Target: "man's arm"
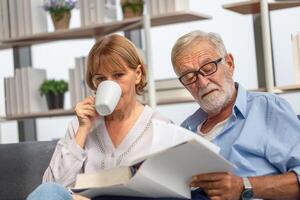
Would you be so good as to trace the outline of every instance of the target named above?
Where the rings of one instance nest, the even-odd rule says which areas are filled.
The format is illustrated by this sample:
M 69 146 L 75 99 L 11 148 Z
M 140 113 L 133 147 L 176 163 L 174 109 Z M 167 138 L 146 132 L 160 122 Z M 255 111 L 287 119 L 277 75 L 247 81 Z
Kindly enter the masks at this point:
M 300 192 L 298 180 L 296 174 L 292 172 L 289 172 L 284 174 L 278 175 L 268 176 L 264 176 L 249 178 L 250 181 L 252 185 L 255 196 L 256 197 L 266 199 L 299 199 L 300 197 Z
M 256 198 L 269 199 L 300 199 L 300 192 L 298 180 L 296 174 L 292 172 L 289 172 L 284 174 L 278 175 L 267 176 L 251 177 L 249 179 L 253 188 L 254 193 Z M 241 177 L 236 176 L 229 173 L 211 173 L 198 175 L 193 177 L 193 181 L 191 185 L 194 187 L 198 187 L 203 188 L 206 193 L 210 199 L 227 200 L 239 200 L 243 189 L 243 181 Z

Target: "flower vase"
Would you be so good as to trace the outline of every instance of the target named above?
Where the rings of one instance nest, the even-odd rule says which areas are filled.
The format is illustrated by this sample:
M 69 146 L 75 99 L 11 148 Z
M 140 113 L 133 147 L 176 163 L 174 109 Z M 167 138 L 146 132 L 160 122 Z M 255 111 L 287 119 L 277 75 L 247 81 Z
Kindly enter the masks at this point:
M 64 12 L 51 13 L 51 17 L 54 25 L 55 30 L 64 29 L 70 28 L 69 27 L 71 15 L 71 12 L 70 11 L 66 11 Z
M 55 95 L 54 93 L 48 93 L 46 94 L 45 94 L 48 107 L 49 110 L 56 109 L 63 109 L 64 107 L 64 93 L 60 93 Z

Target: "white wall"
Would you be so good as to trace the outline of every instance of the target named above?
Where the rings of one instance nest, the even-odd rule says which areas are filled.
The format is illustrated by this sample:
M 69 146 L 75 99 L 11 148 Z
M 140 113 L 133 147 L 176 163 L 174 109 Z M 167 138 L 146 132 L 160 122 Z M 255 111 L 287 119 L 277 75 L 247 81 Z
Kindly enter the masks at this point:
M 170 54 L 172 46 L 178 37 L 193 30 L 198 29 L 208 31 L 218 32 L 224 40 L 228 51 L 232 53 L 235 59 L 236 67 L 234 78 L 248 89 L 257 88 L 257 74 L 252 19 L 252 15 L 242 15 L 226 10 L 222 8 L 222 4 L 234 2 L 231 0 L 191 0 L 190 5 L 191 9 L 198 12 L 211 15 L 214 19 L 166 26 L 151 29 L 154 72 L 155 79 L 162 79 L 176 77 L 171 67 Z M 88 40 L 80 40 L 66 41 L 36 45 L 32 47 L 33 62 L 34 67 L 43 68 L 47 68 L 47 73 L 49 78 L 68 78 L 68 68 L 74 67 L 74 57 L 78 56 L 87 55 L 94 41 L 92 38 Z M 300 8 L 293 8 L 271 13 L 273 43 L 276 71 L 276 82 L 283 85 L 293 83 L 293 71 L 291 56 L 291 51 L 289 41 L 290 34 L 300 30 L 300 24 L 294 19 L 299 18 L 300 12 Z M 60 118 L 42 119 L 37 119 L 38 140 L 48 140 L 64 136 L 67 124 L 71 117 L 58 117 Z M 185 118 L 196 110 L 198 107 L 196 103 L 188 103 L 184 104 L 179 104 L 158 106 L 157 110 L 166 116 L 172 119 L 175 123 L 179 123 Z M 1 69 L 0 80 L 5 76 L 13 75 L 13 67 L 11 50 L 0 51 L 0 63 Z M 0 123 L 1 133 L 1 142 L 7 142 L 17 141 L 16 122 Z M 297 113 L 300 113 L 300 92 L 280 95 L 289 101 Z M 79 27 L 79 16 L 78 11 L 74 11 L 71 21 L 71 27 Z M 0 111 L 2 116 L 4 113 L 3 83 L 0 82 Z M 69 98 L 67 93 L 65 107 L 70 107 Z M 50 19 L 49 24 L 50 30 L 54 30 L 53 29 Z M 287 19 L 289 23 L 285 23 Z
M 291 34 L 295 34 L 300 31 L 300 25 L 299 21 L 300 17 L 300 7 L 296 8 L 293 8 L 285 10 L 282 10 L 271 12 L 271 21 L 272 35 L 273 53 L 275 69 L 276 85 L 281 86 L 286 85 L 293 84 L 297 83 L 295 73 L 295 69 L 293 65 L 292 51 Z M 298 80 L 298 84 L 300 84 L 300 80 Z

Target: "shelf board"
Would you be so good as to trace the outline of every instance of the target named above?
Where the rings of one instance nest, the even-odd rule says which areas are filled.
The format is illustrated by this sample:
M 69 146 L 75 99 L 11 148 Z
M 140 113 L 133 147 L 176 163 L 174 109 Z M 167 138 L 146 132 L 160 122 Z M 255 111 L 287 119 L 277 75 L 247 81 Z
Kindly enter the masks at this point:
M 151 17 L 151 26 L 153 27 L 158 26 L 169 25 L 179 23 L 190 22 L 194 21 L 211 19 L 213 17 L 209 16 L 211 15 L 201 14 L 197 12 L 189 11 L 182 11 L 178 12 L 172 13 Z
M 74 110 L 54 109 L 56 110 L 51 110 L 47 112 L 35 113 L 26 114 L 18 115 L 14 116 L 0 117 L 0 121 L 6 121 L 17 120 L 21 120 L 33 118 L 43 118 L 50 117 L 67 116 L 74 115 Z
M 282 93 L 295 92 L 299 92 L 300 90 L 300 84 L 295 84 L 295 85 L 279 86 L 275 87 L 275 91 L 274 92 L 279 94 Z
M 233 3 L 223 5 L 223 8 L 226 9 L 242 14 L 255 14 L 260 12 L 260 0 L 251 0 L 247 1 L 244 1 Z M 278 10 L 288 8 L 296 7 L 300 6 L 300 1 L 294 1 L 296 0 L 292 1 L 282 1 L 270 2 L 268 3 L 269 7 L 269 11 L 276 10 Z
M 1 46 L 0 44 L 0 49 L 10 48 L 16 46 L 24 46 L 55 41 L 64 40 L 83 39 L 88 38 L 99 37 L 119 31 L 123 31 L 128 30 L 137 29 L 142 27 L 143 17 L 137 17 L 133 18 L 127 19 L 121 21 L 117 21 L 113 22 L 76 28 L 62 30 L 58 30 L 53 32 L 42 33 L 29 36 L 14 38 L 3 40 Z M 194 12 L 179 12 L 168 14 L 163 15 L 155 16 L 151 18 L 151 27 L 167 25 L 178 23 L 189 22 L 199 20 L 211 19 L 211 16 L 198 13 Z

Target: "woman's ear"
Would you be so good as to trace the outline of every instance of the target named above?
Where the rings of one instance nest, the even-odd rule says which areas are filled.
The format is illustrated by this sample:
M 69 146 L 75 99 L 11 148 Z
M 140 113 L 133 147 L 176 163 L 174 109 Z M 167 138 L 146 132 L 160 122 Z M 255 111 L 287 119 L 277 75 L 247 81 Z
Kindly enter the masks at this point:
M 135 84 L 139 84 L 141 80 L 142 76 L 142 74 L 141 65 L 139 64 L 136 69 L 135 72 L 136 72 L 135 76 L 136 74 L 136 79 Z

